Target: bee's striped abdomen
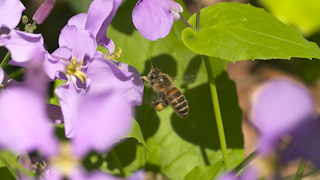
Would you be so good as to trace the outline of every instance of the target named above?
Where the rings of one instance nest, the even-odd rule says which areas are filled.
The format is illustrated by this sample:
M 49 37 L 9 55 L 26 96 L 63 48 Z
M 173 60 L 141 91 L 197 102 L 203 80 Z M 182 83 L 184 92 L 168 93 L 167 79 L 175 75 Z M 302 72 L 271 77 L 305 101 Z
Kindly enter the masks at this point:
M 178 115 L 179 115 L 184 118 L 187 116 L 189 109 L 189 107 L 185 97 L 178 89 L 174 87 L 174 88 L 166 93 L 166 96 L 167 100 L 172 107 Z

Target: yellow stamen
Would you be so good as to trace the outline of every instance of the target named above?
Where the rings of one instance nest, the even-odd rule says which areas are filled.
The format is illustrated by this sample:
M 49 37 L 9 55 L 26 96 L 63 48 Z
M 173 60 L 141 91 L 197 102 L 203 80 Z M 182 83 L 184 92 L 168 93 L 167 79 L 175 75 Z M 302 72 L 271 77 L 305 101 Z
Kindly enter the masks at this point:
M 118 46 L 119 51 L 114 53 L 114 55 L 110 55 L 112 56 L 106 54 L 104 57 L 105 58 L 110 60 L 120 57 L 120 56 L 122 52 L 121 48 L 119 47 Z
M 74 168 L 80 165 L 80 160 L 76 157 L 72 155 L 72 151 L 71 146 L 68 142 L 62 142 L 60 145 L 60 151 L 58 155 L 51 158 L 50 160 L 50 164 L 55 167 L 58 168 L 61 173 L 64 177 L 68 177 Z
M 72 63 L 70 63 L 67 65 L 66 74 L 70 76 L 73 75 L 79 78 L 79 80 L 83 83 L 84 83 L 84 79 L 87 79 L 87 76 L 81 71 L 76 68 L 78 68 L 82 66 L 83 62 L 83 59 L 77 66 L 77 62 L 76 58 L 73 57 L 72 59 Z

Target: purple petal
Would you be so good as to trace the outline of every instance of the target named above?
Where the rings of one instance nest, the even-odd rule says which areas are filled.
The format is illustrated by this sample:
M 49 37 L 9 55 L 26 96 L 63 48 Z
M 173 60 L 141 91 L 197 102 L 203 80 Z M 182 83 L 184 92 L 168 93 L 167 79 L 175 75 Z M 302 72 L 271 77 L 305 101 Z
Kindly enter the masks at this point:
M 118 9 L 122 2 L 122 0 L 95 0 L 91 5 L 88 12 L 88 19 L 86 25 L 86 29 L 88 29 L 92 31 L 96 38 L 97 44 L 106 48 L 111 52 L 113 53 L 114 49 L 109 49 L 110 47 L 112 48 L 113 43 L 110 39 L 106 37 L 106 33 L 107 29 L 114 17 Z M 102 7 L 108 7 L 108 12 L 110 11 L 109 7 L 112 7 L 110 14 L 105 12 L 101 14 L 97 13 L 104 10 L 100 8 Z M 113 5 L 110 4 L 112 1 Z
M 95 37 L 97 36 L 98 32 L 102 26 L 102 25 L 108 16 L 109 16 L 113 9 L 113 1 L 115 0 L 94 0 L 91 4 L 88 10 L 88 16 L 87 21 L 85 25 L 85 29 L 90 31 Z M 106 33 L 103 35 L 106 36 Z M 108 27 L 104 28 L 107 29 L 107 28 Z
M 85 172 L 85 170 L 79 170 L 75 172 L 69 177 L 70 179 L 71 180 L 120 180 L 122 179 L 113 176 L 109 174 L 105 173 L 101 171 L 95 171 L 88 173 Z
M 145 172 L 141 170 L 139 170 L 135 172 L 132 176 L 127 179 L 128 180 L 145 180 L 146 178 Z
M 320 150 L 320 146 L 319 142 L 320 136 L 320 119 L 315 119 L 317 120 L 311 120 L 298 125 L 290 134 L 292 142 L 290 147 L 285 150 L 282 153 L 282 160 L 286 161 L 290 161 L 300 157 L 310 160 L 319 168 L 320 168 L 320 158 L 319 154 Z
M 64 72 L 66 71 L 66 67 L 70 60 L 72 56 L 72 53 L 68 48 L 63 47 L 56 49 L 50 56 L 48 53 L 48 57 L 44 62 L 43 67 L 44 65 L 44 71 L 46 72 L 50 79 L 54 80 L 56 77 L 58 72 Z
M 136 106 L 141 105 L 142 101 L 143 91 L 143 82 L 140 78 L 139 72 L 133 67 L 123 63 L 119 64 L 122 70 L 116 65 L 111 61 L 99 58 L 93 60 L 93 62 L 88 66 L 87 70 L 83 70 L 91 80 L 90 85 L 90 89 L 87 93 L 94 94 L 98 94 L 104 92 L 110 91 L 111 90 L 115 90 L 120 93 L 129 100 L 132 106 Z
M 260 145 L 259 149 L 264 152 L 266 152 L 275 147 L 278 142 L 279 138 L 293 128 L 298 124 L 313 117 L 315 108 L 313 99 L 309 92 L 305 88 L 298 84 L 288 80 L 282 79 L 272 80 L 263 85 L 257 92 L 253 100 L 251 112 L 251 120 L 260 132 L 261 135 L 260 140 Z
M 46 83 L 49 82 L 49 78 L 48 77 L 44 71 L 43 66 L 43 62 L 45 61 L 47 52 L 42 49 L 40 49 L 34 53 L 34 58 L 27 62 L 27 67 L 25 75 L 25 79 L 26 79 L 24 83 L 25 83 L 27 87 L 28 87 L 36 92 L 44 98 L 46 98 L 47 92 Z
M 4 46 L 10 51 L 12 60 L 18 62 L 24 62 L 29 60 L 33 58 L 36 51 L 40 50 L 38 49 L 42 49 L 44 50 L 43 44 L 44 42 L 42 37 L 41 34 L 36 34 L 19 31 L 15 30 L 11 30 L 10 34 L 10 38 L 6 41 Z
M 19 1 L 21 0 L 0 0 L 0 29 L 3 25 L 12 29 L 16 27 L 20 21 L 22 14 L 22 13 L 25 9 L 24 5 Z
M 238 177 L 236 177 L 236 175 L 232 173 L 228 173 L 228 174 L 223 175 L 218 178 L 218 180 L 240 180 L 240 178 Z
M 162 38 L 166 37 L 169 33 L 172 27 L 173 23 L 173 18 L 171 14 L 171 12 L 168 1 L 164 0 L 161 1 L 157 0 L 139 0 L 133 10 L 132 15 L 132 19 L 135 26 L 142 36 L 152 41 L 154 41 L 160 38 Z
M 58 124 L 58 125 L 63 123 L 62 116 L 62 112 L 60 107 L 56 105 L 50 104 L 46 104 L 46 111 L 53 124 Z
M 88 153 L 89 151 L 94 149 L 100 153 L 104 153 L 110 149 L 113 143 L 129 133 L 131 129 L 132 122 L 130 112 L 130 107 L 127 101 L 123 97 L 118 94 L 110 93 L 103 93 L 103 94 L 92 96 L 88 96 L 79 103 L 80 106 L 75 115 L 77 120 L 75 131 L 75 135 L 72 141 L 74 152 L 76 155 L 82 157 Z
M 93 57 L 96 51 L 97 46 L 95 40 L 92 38 L 90 33 L 86 30 L 78 30 L 76 26 L 73 25 L 71 26 L 66 25 L 61 31 L 59 38 L 59 46 L 69 48 L 72 52 L 72 56 L 76 58 L 78 62 L 81 62 L 84 58 L 86 54 L 89 58 Z
M 63 116 L 65 129 L 65 133 L 66 137 L 70 138 L 74 136 L 74 129 L 76 121 L 76 116 L 75 118 L 76 113 L 78 113 L 76 109 L 78 104 L 80 103 L 81 99 L 84 95 L 83 94 L 84 92 L 76 88 L 74 83 L 69 83 L 71 84 L 61 85 L 56 88 L 55 93 L 58 97 Z
M 98 45 L 103 47 L 107 49 L 108 49 L 108 54 L 111 55 L 114 53 L 115 49 L 115 45 L 113 41 L 109 38 L 105 37 L 101 37 L 99 42 Z
M 85 25 L 87 20 L 87 16 L 89 16 L 85 13 L 82 13 L 78 14 L 74 16 L 69 19 L 67 24 L 70 26 L 72 25 L 76 26 L 78 30 L 83 30 L 85 29 Z
M 51 12 L 55 4 L 56 0 L 45 0 L 36 11 L 35 14 L 34 14 L 32 19 L 38 23 L 36 24 L 42 24 L 43 22 L 48 16 Z
M 12 87 L 9 92 L 0 94 L 0 124 L 1 122 L 0 131 L 0 146 L 5 147 L 11 150 L 18 152 L 25 151 L 30 152 L 34 150 L 39 150 L 43 153 L 48 156 L 55 154 L 57 151 L 58 143 L 54 136 L 54 131 L 49 124 L 49 120 L 45 112 L 45 108 L 44 104 L 39 96 L 32 91 L 26 88 L 20 87 Z
M 5 74 L 5 73 L 1 67 L 0 68 L 0 85 L 4 84 L 3 83 L 4 78 Z

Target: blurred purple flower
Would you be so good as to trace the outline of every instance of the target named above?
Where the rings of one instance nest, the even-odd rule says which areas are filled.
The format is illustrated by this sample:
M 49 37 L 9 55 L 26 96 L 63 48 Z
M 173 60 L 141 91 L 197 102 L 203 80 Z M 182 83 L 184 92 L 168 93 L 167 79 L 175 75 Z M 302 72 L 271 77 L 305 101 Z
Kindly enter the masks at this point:
M 280 152 L 281 161 L 288 162 L 297 158 L 304 158 L 310 160 L 319 168 L 320 168 L 320 158 L 319 154 L 320 150 L 320 145 L 319 141 L 320 137 L 320 121 L 319 117 L 318 119 L 307 121 L 300 124 L 288 134 L 290 134 L 290 143 L 288 147 Z
M 32 19 L 38 24 L 42 24 L 44 21 L 48 16 L 51 12 L 55 4 L 56 0 L 45 0 L 36 11 L 35 14 L 34 14 Z
M 132 15 L 133 24 L 141 34 L 144 38 L 154 41 L 160 38 L 166 37 L 169 33 L 171 29 L 173 24 L 173 20 L 180 20 L 180 14 L 178 14 L 183 12 L 181 5 L 172 0 L 138 0 L 137 4 L 133 10 Z
M 41 34 L 34 34 L 20 31 L 14 29 L 18 24 L 21 18 L 22 12 L 25 8 L 22 3 L 18 0 L 0 0 L 0 14 L 1 18 L 0 21 L 0 46 L 4 46 L 10 51 L 12 60 L 18 62 L 24 62 L 32 59 L 34 49 L 38 49 L 39 47 L 43 47 L 43 39 Z
M 300 124 L 314 118 L 315 107 L 315 103 L 312 96 L 307 89 L 296 83 L 295 82 L 283 79 L 275 79 L 269 81 L 260 87 L 260 89 L 256 91 L 251 106 L 251 121 L 257 129 L 259 133 L 259 146 L 258 150 L 263 154 L 266 154 L 273 150 L 275 150 L 284 137 Z
M 8 149 L 17 153 L 24 151 L 29 152 L 37 150 L 41 152 L 48 160 L 48 168 L 47 179 L 61 179 L 64 177 L 70 177 L 70 179 L 119 179 L 100 172 L 93 172 L 88 178 L 85 171 L 81 165 L 81 160 L 86 154 L 92 150 L 102 153 L 107 152 L 118 139 L 123 137 L 129 133 L 132 123 L 130 113 L 130 106 L 126 99 L 119 95 L 111 92 L 107 92 L 96 96 L 84 98 L 77 106 L 76 117 L 78 121 L 76 130 L 76 134 L 70 143 L 63 143 L 58 146 L 58 142 L 54 135 L 54 130 L 48 122 L 50 121 L 45 112 L 45 105 L 42 98 L 37 92 L 32 90 L 25 86 L 12 86 L 9 93 L 0 93 L 0 146 Z M 141 171 L 132 177 L 132 179 L 142 179 Z

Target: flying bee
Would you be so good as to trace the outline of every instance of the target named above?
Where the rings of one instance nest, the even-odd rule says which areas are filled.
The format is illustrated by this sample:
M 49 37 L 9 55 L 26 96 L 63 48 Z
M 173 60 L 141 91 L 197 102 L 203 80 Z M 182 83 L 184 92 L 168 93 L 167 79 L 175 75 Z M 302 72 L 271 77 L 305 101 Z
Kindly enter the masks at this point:
M 147 76 L 142 76 L 141 79 L 143 79 L 147 82 L 150 87 L 152 87 L 155 92 L 158 93 L 158 99 L 152 102 L 151 103 L 151 107 L 152 107 L 156 106 L 156 110 L 161 111 L 168 104 L 172 105 L 171 106 L 175 111 L 178 115 L 184 118 L 188 115 L 189 107 L 187 101 L 185 97 L 181 92 L 181 91 L 174 86 L 172 78 L 168 75 L 163 73 L 158 69 L 153 67 L 151 62 L 151 70 Z

